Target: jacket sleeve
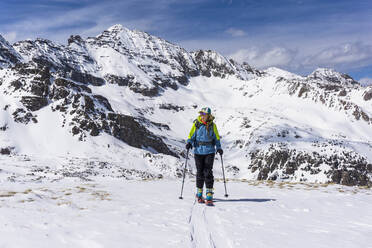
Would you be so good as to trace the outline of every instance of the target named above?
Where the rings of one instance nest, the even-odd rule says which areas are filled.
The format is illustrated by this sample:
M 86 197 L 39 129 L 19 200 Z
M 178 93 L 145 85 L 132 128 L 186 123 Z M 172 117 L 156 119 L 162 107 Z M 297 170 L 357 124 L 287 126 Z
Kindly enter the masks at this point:
M 213 129 L 215 136 L 216 140 L 215 144 L 216 142 L 216 147 L 217 149 L 221 149 L 220 137 L 218 132 L 217 127 L 215 123 L 213 123 Z
M 193 144 L 195 140 L 195 135 L 196 127 L 194 122 L 193 125 L 190 131 L 187 141 L 187 143 L 189 143 Z

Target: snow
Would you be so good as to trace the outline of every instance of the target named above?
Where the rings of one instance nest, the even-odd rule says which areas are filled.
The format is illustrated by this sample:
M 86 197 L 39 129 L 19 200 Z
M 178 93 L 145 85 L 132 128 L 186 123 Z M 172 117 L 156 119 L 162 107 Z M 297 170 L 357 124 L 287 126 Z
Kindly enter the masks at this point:
M 224 78 L 196 76 L 190 77 L 188 85 L 177 84 L 177 90 L 167 88 L 157 97 L 147 97 L 132 91 L 129 87 L 106 83 L 102 86 L 89 86 L 93 95 L 100 95 L 108 99 L 115 113 L 128 115 L 169 126 L 169 131 L 150 124 L 146 127 L 157 136 L 162 138 L 169 148 L 179 154 L 184 151 L 185 140 L 200 107 L 211 107 L 221 137 L 230 198 L 225 199 L 219 158 L 215 159 L 214 174 L 216 178 L 216 207 L 208 207 L 194 203 L 194 162 L 191 154 L 188 168 L 191 173 L 185 184 L 184 200 L 178 200 L 181 183 L 178 179 L 185 159 L 156 153 L 152 148 L 137 149 L 103 132 L 97 137 L 87 135 L 83 142 L 71 134 L 69 123 L 74 116 L 51 110 L 59 102 L 54 102 L 32 114 L 37 116 L 38 123 L 16 123 L 11 113 L 23 106 L 19 100 L 31 92 L 13 89 L 10 83 L 21 78 L 10 69 L 0 69 L 0 122 L 0 138 L 1 148 L 14 147 L 10 156 L 0 156 L 0 247 L 241 247 L 370 247 L 372 230 L 371 189 L 331 185 L 249 181 L 257 178 L 259 171 L 252 172 L 249 153 L 255 151 L 267 151 L 273 143 L 275 148 L 285 143 L 286 148 L 309 153 L 315 152 L 328 156 L 345 152 L 361 155 L 372 162 L 372 135 L 370 123 L 357 119 L 340 104 L 340 99 L 356 105 L 371 117 L 372 102 L 363 99 L 366 88 L 349 84 L 350 80 L 330 69 L 318 69 L 307 78 L 273 67 L 258 75 L 212 51 L 204 51 L 204 58 L 233 71 L 233 75 L 225 74 Z M 116 25 L 96 37 L 67 47 L 44 40 L 21 42 L 13 45 L 26 62 L 38 55 L 44 56 L 57 64 L 73 61 L 72 66 L 79 71 L 101 77 L 112 75 L 124 77 L 133 76 L 140 87 L 152 87 L 154 78 L 183 75 L 182 64 L 191 70 L 197 68 L 192 58 L 196 53 L 188 53 L 180 47 L 143 32 L 129 30 L 120 25 Z M 287 181 L 298 182 L 305 180 L 310 183 L 325 183 L 329 181 L 329 165 L 319 164 L 319 174 L 298 170 Z M 338 80 L 348 91 L 346 96 L 338 96 L 338 92 L 331 92 L 325 105 L 316 100 L 325 93 L 317 84 L 323 82 L 329 83 L 326 78 Z M 308 97 L 298 97 L 298 90 L 290 91 L 298 82 L 313 88 Z M 25 88 L 29 87 L 33 78 L 21 77 Z M 283 167 L 271 174 L 283 174 Z M 165 109 L 160 106 L 168 104 L 175 108 Z
M 289 79 L 303 79 L 303 77 L 299 75 L 286 71 L 276 67 L 271 67 L 263 71 L 269 74 L 277 77 L 281 77 Z
M 9 248 L 14 247 L 124 247 L 263 247 L 349 247 L 369 247 L 371 242 L 372 222 L 371 190 L 331 185 L 326 186 L 298 184 L 281 184 L 246 181 L 240 182 L 228 182 L 227 187 L 230 198 L 224 198 L 223 182 L 215 183 L 215 207 L 209 207 L 194 201 L 194 181 L 187 178 L 183 200 L 179 200 L 181 181 L 172 180 L 138 181 L 98 178 L 94 181 L 84 182 L 79 180 L 65 179 L 55 182 L 18 184 L 2 181 L 0 192 L 0 246 Z
M 160 130 L 155 127 L 148 127 L 155 135 L 166 137 L 165 142 L 178 152 L 183 151 L 185 140 L 199 109 L 205 106 L 211 107 L 222 139 L 222 146 L 225 151 L 227 165 L 231 167 L 235 166 L 240 170 L 238 174 L 227 172 L 227 177 L 236 178 L 255 179 L 258 175 L 247 168 L 251 162 L 247 154 L 253 151 L 267 149 L 271 143 L 286 142 L 288 148 L 311 153 L 315 151 L 321 154 L 329 155 L 346 151 L 352 151 L 362 155 L 372 162 L 372 136 L 370 125 L 363 121 L 352 121 L 350 116 L 309 99 L 304 99 L 289 95 L 287 86 L 276 82 L 276 76 L 270 75 L 245 81 L 232 76 L 225 79 L 214 77 L 192 77 L 188 86 L 179 86 L 179 90 L 168 89 L 156 98 L 145 97 L 132 91 L 126 87 L 110 84 L 99 86 L 90 86 L 93 93 L 107 98 L 115 112 L 138 117 L 143 117 L 151 121 L 168 125 L 171 130 Z M 95 157 L 103 161 L 122 163 L 129 168 L 136 168 L 135 163 L 141 170 L 153 172 L 153 164 L 140 161 L 148 151 L 131 147 L 104 133 L 96 137 L 87 136 L 84 142 L 79 141 L 77 137 L 72 135 L 68 125 L 63 126 L 63 120 L 61 115 L 47 107 L 35 112 L 39 123 L 26 125 L 14 122 L 10 114 L 23 105 L 17 101 L 22 95 L 16 92 L 0 99 L 1 126 L 7 125 L 8 129 L 0 137 L 2 147 L 15 147 L 15 152 L 40 157 L 49 157 L 58 156 L 68 160 L 68 156 Z M 327 169 L 322 167 L 322 173 L 315 175 L 304 175 L 309 182 L 326 182 L 330 179 L 323 176 Z M 343 142 L 344 148 L 335 145 L 325 149 L 312 146 L 314 142 L 324 143 L 335 142 Z M 163 104 L 171 104 L 185 108 L 181 111 L 175 111 L 158 108 Z M 169 175 L 175 171 L 180 161 L 167 165 L 169 172 L 160 172 Z M 176 160 L 178 159 L 162 154 L 159 164 L 164 160 Z M 112 55 L 113 62 L 120 65 L 119 54 L 113 52 L 118 58 Z M 276 135 L 284 130 L 290 134 L 284 138 Z M 6 80 L 10 82 L 15 79 L 13 75 L 9 75 Z M 106 67 L 116 70 L 111 61 Z M 363 101 L 365 108 L 370 107 L 370 102 Z M 299 181 L 303 178 L 298 175 L 292 181 Z M 2 108 L 8 104 L 12 106 L 6 111 Z M 6 90 L 7 84 L 4 83 L 0 88 Z M 132 154 L 134 158 L 128 160 L 128 154 Z M 6 70 L 1 70 L 0 75 L 5 75 Z M 110 48 L 104 48 L 108 51 L 114 51 Z M 105 60 L 101 60 L 103 69 Z M 97 52 L 96 57 L 103 52 Z M 357 94 L 351 96 L 356 99 Z M 297 140 L 296 135 L 302 137 Z
M 311 99 L 303 99 L 285 94 L 285 88 L 274 89 L 275 81 L 270 76 L 245 82 L 232 76 L 228 79 L 199 77 L 192 78 L 189 85 L 180 87 L 177 91 L 167 90 L 162 95 L 155 98 L 144 97 L 132 92 L 126 87 L 109 84 L 100 87 L 96 86 L 90 86 L 94 94 L 101 95 L 109 99 L 114 111 L 129 115 L 147 118 L 154 122 L 168 124 L 170 131 L 149 127 L 156 135 L 168 137 L 167 142 L 180 151 L 183 149 L 185 140 L 199 109 L 205 106 L 211 107 L 222 139 L 227 165 L 239 167 L 240 171 L 237 175 L 227 172 L 228 177 L 235 178 L 255 179 L 258 173 L 253 173 L 247 168 L 251 160 L 245 156 L 251 151 L 268 149 L 269 143 L 288 142 L 289 148 L 311 152 L 316 151 L 323 154 L 341 153 L 345 151 L 354 151 L 365 156 L 368 160 L 372 161 L 371 142 L 372 138 L 369 125 L 362 121 L 352 122 L 344 113 L 335 111 L 323 105 L 314 103 Z M 39 123 L 26 125 L 14 123 L 9 115 L 12 111 L 0 111 L 5 120 L 1 124 L 7 124 L 9 128 L 0 139 L 7 146 L 16 147 L 16 151 L 22 154 L 44 157 L 60 156 L 66 159 L 70 156 L 96 157 L 103 161 L 121 162 L 128 161 L 122 164 L 131 168 L 139 168 L 146 171 L 153 171 L 152 166 L 148 163 L 142 163 L 140 158 L 147 151 L 131 147 L 103 133 L 97 137 L 88 136 L 85 142 L 81 142 L 70 133 L 68 126 L 61 128 L 62 118 L 47 107 L 36 112 Z M 344 142 L 345 147 L 316 148 L 311 144 L 316 141 L 323 143 L 334 141 L 340 141 Z M 309 182 L 328 182 L 323 172 L 315 175 L 304 175 Z M 184 111 L 171 111 L 157 108 L 160 105 L 169 103 L 184 107 Z M 1 103 L 2 107 L 14 101 L 11 96 L 6 96 Z M 277 133 L 287 129 L 290 133 L 287 138 L 277 137 Z M 173 172 L 177 167 L 176 163 L 167 165 Z M 249 123 L 250 128 L 242 128 L 245 122 Z M 134 156 L 133 161 L 128 159 L 128 153 Z M 250 98 L 244 92 L 250 92 L 254 93 Z M 175 159 L 165 155 L 161 159 Z M 294 138 L 295 134 L 300 135 L 301 139 Z M 138 109 L 142 109 L 143 113 L 139 116 Z M 260 145 L 256 140 L 265 140 Z M 294 181 L 298 181 L 302 178 L 298 176 Z M 241 148 L 237 143 L 242 141 Z M 197 105 L 196 110 L 192 105 Z M 323 168 L 325 173 L 328 168 Z

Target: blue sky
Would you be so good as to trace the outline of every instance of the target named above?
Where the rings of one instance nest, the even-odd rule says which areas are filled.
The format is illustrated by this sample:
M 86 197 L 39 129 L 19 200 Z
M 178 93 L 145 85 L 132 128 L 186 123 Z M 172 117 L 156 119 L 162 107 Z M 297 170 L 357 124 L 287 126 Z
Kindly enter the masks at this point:
M 138 0 L 115 1 L 111 0 L 28 0 L 1 0 L 0 5 L 0 33 L 10 42 L 31 38 L 42 37 L 65 44 L 70 34 L 79 34 L 84 37 L 97 35 L 112 25 L 120 23 L 128 28 L 142 30 L 180 45 L 189 50 L 202 49 L 212 49 L 240 61 L 245 61 L 258 68 L 265 68 L 269 66 L 276 66 L 294 72 L 305 75 L 319 67 L 330 67 L 353 76 L 357 79 L 372 80 L 372 0 L 263 0 L 259 1 L 247 0 Z

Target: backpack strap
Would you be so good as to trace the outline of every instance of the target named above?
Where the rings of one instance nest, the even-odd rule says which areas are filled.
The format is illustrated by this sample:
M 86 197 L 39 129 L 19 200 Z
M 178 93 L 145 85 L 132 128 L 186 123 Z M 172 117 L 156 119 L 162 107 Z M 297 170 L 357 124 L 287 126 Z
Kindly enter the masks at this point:
M 197 120 L 199 119 L 195 119 L 194 122 L 194 124 L 196 128 L 196 131 L 199 127 L 200 129 L 201 123 Z
M 200 123 L 198 119 L 195 119 L 194 122 L 194 124 L 196 128 L 195 132 L 200 128 L 202 124 Z M 214 123 L 213 121 L 209 123 L 208 122 L 208 127 L 211 128 L 212 128 L 212 132 L 214 132 Z M 215 141 L 213 139 L 212 144 L 213 145 L 215 145 Z
M 197 120 L 199 119 L 195 119 L 194 122 L 196 129 L 200 128 L 202 124 Z M 212 122 L 208 123 L 209 128 L 212 128 L 213 130 L 213 126 L 214 124 L 215 123 Z

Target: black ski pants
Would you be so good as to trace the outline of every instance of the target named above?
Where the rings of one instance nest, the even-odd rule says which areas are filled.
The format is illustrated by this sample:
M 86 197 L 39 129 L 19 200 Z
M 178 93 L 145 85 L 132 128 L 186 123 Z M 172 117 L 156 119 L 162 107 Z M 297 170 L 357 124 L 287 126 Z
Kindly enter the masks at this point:
M 205 181 L 206 188 L 213 188 L 214 181 L 213 170 L 213 166 L 215 154 L 213 153 L 211 154 L 203 155 L 195 154 L 194 159 L 195 157 L 195 163 L 197 171 L 196 180 L 196 186 L 199 188 L 203 188 Z

